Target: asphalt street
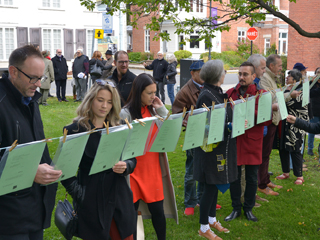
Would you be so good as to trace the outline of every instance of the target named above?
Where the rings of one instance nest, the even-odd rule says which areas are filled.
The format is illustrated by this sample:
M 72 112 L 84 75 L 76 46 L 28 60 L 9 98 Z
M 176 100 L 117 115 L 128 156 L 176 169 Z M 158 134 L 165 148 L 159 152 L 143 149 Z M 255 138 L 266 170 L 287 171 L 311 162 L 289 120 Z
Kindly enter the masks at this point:
M 238 77 L 237 73 L 233 72 L 229 73 L 227 73 L 225 79 L 224 84 L 221 86 L 224 91 L 225 91 L 235 86 L 238 82 Z M 137 75 L 141 74 L 142 73 L 148 73 L 152 75 L 152 71 L 151 70 L 139 69 L 130 69 L 130 71 Z M 73 94 L 71 84 L 71 79 L 69 79 L 67 80 L 67 84 L 66 95 L 68 96 L 72 96 Z M 180 86 L 180 74 L 177 74 L 176 77 L 176 83 L 174 88 L 175 90 L 175 96 L 177 92 L 177 87 Z M 53 84 L 52 82 L 50 91 L 51 95 L 56 96 L 56 86 L 54 82 Z M 170 99 L 169 98 L 167 94 L 167 90 L 165 86 L 165 92 L 166 96 L 165 100 L 166 104 L 171 105 Z

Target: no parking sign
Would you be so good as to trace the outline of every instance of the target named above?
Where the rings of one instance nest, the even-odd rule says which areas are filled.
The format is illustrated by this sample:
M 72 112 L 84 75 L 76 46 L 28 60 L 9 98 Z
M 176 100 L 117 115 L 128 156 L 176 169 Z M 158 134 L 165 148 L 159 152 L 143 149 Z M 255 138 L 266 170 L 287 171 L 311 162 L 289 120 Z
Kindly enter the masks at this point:
M 102 12 L 102 28 L 104 31 L 104 33 L 111 34 L 112 34 L 113 23 L 113 19 L 111 15 L 104 12 L 103 14 Z

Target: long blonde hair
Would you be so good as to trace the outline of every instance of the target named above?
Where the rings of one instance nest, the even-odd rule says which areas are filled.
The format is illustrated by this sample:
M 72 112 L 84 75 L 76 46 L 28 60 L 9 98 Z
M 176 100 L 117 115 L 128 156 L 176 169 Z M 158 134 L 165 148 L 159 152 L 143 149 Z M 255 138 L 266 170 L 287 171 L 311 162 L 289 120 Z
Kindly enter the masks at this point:
M 121 110 L 121 106 L 120 97 L 117 89 L 109 84 L 101 85 L 94 83 L 94 84 L 85 96 L 82 102 L 76 110 L 77 116 L 73 121 L 84 127 L 88 130 L 91 130 L 91 126 L 89 122 L 90 121 L 92 122 L 94 116 L 92 110 L 92 103 L 95 98 L 100 90 L 105 90 L 109 91 L 112 95 L 112 107 L 106 118 L 105 122 L 109 121 L 112 127 L 113 126 L 119 125 L 120 120 L 120 116 L 119 114 Z

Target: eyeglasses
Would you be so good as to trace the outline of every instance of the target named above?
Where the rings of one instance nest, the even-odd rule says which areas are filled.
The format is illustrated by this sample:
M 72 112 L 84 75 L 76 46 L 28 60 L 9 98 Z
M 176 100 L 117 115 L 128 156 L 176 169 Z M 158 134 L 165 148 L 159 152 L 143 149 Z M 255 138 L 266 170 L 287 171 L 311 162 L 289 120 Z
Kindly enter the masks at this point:
M 245 73 L 238 72 L 240 73 L 237 74 L 241 77 L 242 76 L 246 77 L 250 75 L 253 75 L 245 72 Z
M 121 65 L 127 64 L 126 65 L 130 62 L 128 61 L 116 61 Z
M 40 78 L 36 77 L 31 77 L 29 76 L 17 67 L 15 67 L 18 71 L 25 75 L 26 77 L 30 79 L 29 83 L 34 84 L 38 82 L 39 80 L 42 81 L 47 79 L 47 77 L 48 76 L 44 75 L 41 77 Z
M 113 82 L 109 81 L 106 81 L 101 79 L 97 79 L 96 82 L 98 85 L 102 86 L 109 85 L 114 88 L 116 87 Z
M 63 53 L 61 52 L 56 52 L 59 53 Z

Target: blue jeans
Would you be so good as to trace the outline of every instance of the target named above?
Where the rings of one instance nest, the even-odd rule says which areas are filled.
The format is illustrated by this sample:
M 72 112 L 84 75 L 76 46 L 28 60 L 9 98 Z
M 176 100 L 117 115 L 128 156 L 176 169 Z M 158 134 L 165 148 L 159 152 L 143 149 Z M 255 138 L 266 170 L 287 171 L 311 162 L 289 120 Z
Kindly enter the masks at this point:
M 170 98 L 171 104 L 172 106 L 175 98 L 174 95 L 174 85 L 176 84 L 167 84 L 167 89 L 169 98 Z
M 203 185 L 202 183 L 198 183 L 198 189 L 196 185 L 196 180 L 193 179 L 193 163 L 194 149 L 189 149 L 191 150 L 186 150 L 187 159 L 186 162 L 186 169 L 184 186 L 185 190 L 185 198 L 184 203 L 186 208 L 193 207 L 194 207 L 199 203 L 200 205 L 200 201 L 203 193 Z
M 313 150 L 314 146 L 314 138 L 315 134 L 313 134 L 309 133 L 308 136 L 308 150 Z M 312 123 L 316 123 L 320 121 L 320 117 L 314 116 L 314 118 L 309 121 Z

